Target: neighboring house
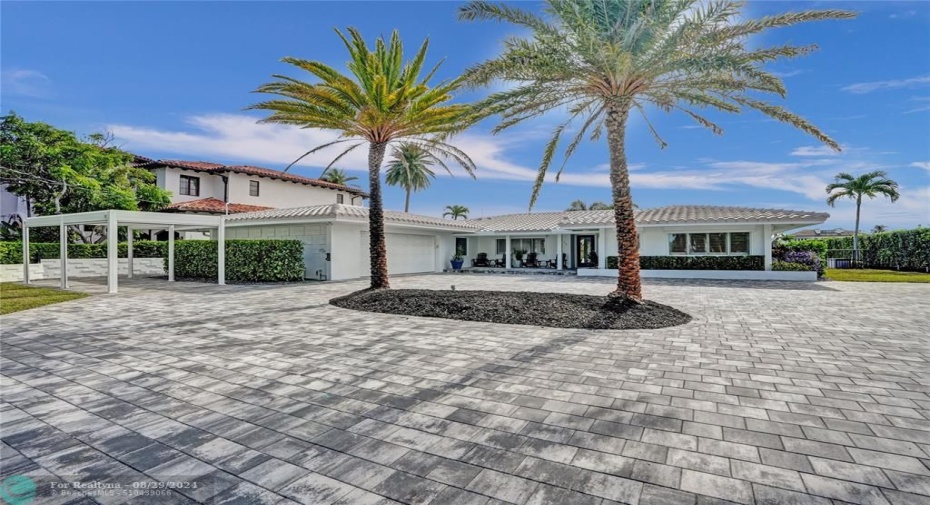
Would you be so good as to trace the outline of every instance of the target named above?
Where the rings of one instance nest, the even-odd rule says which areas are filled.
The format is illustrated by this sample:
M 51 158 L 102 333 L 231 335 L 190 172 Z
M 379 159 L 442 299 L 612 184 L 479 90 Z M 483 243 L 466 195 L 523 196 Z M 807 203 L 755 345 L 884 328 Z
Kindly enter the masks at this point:
M 813 229 L 803 230 L 790 234 L 791 238 L 798 239 L 832 238 L 841 237 L 850 237 L 854 235 L 853 231 L 837 228 L 832 230 L 820 229 Z
M 312 205 L 341 204 L 352 206 L 362 206 L 368 194 L 359 188 L 341 185 L 266 168 L 244 165 L 226 165 L 204 161 L 158 160 L 137 156 L 135 165 L 155 173 L 158 187 L 172 192 L 172 202 L 165 211 L 174 212 L 228 214 L 278 208 L 289 208 Z
M 521 250 L 536 252 L 540 261 L 552 260 L 553 265 L 570 269 L 592 269 L 589 273 L 616 275 L 606 269 L 606 257 L 616 255 L 617 249 L 613 210 L 597 211 L 549 212 L 507 215 L 457 221 L 390 211 L 385 212 L 389 274 L 440 272 L 448 268 L 454 250 L 461 250 L 468 266 L 479 253 L 510 262 L 509 269 L 518 266 L 508 251 Z M 775 234 L 824 222 L 829 214 L 788 210 L 703 206 L 672 206 L 636 211 L 636 219 L 640 237 L 640 254 L 646 256 L 733 255 L 756 255 L 765 257 L 766 271 L 771 267 L 771 241 Z M 334 280 L 353 279 L 369 276 L 367 209 L 339 204 L 264 211 L 232 215 L 227 220 L 227 238 L 294 238 L 303 241 L 307 277 Z

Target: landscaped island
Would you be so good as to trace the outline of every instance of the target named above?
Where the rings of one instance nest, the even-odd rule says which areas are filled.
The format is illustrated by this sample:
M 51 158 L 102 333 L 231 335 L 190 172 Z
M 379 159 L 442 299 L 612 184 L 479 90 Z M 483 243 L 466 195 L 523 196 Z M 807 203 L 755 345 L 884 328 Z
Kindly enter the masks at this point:
M 407 290 L 364 290 L 331 300 L 330 304 L 344 308 L 363 311 L 472 321 L 568 328 L 597 329 L 656 329 L 686 324 L 692 320 L 692 316 L 668 306 L 645 300 L 642 304 L 620 298 L 560 293 L 474 291 Z

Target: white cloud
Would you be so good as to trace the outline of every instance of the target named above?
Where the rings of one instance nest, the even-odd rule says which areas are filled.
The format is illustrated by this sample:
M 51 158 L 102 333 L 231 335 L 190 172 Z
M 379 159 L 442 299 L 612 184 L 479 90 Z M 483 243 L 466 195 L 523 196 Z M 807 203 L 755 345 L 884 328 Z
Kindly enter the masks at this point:
M 0 71 L 0 85 L 4 94 L 42 98 L 49 96 L 51 89 L 51 80 L 44 74 L 36 70 L 22 69 L 13 69 Z
M 910 166 L 924 169 L 930 171 L 930 161 L 927 161 L 923 162 L 912 162 Z
M 841 90 L 856 94 L 864 94 L 879 90 L 892 89 L 911 88 L 926 85 L 930 85 L 930 76 L 921 76 L 912 78 L 895 80 L 878 81 L 861 83 L 857 83 L 843 87 Z
M 812 156 L 838 156 L 840 153 L 825 145 L 820 145 L 818 146 L 804 146 L 794 149 L 790 154 L 793 156 L 801 156 L 805 157 Z
M 791 71 L 781 72 L 775 71 L 769 72 L 776 77 L 783 78 L 787 78 L 799 75 L 805 72 L 802 70 L 795 70 Z

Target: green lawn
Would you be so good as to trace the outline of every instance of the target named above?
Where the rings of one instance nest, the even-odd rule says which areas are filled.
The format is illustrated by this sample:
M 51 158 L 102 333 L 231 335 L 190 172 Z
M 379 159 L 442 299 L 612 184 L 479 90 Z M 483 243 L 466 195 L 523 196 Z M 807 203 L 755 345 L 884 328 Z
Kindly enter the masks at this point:
M 0 314 L 5 314 L 81 298 L 88 296 L 88 294 L 48 288 L 29 286 L 18 283 L 0 283 Z
M 899 282 L 922 283 L 930 283 L 930 274 L 926 273 L 868 269 L 827 269 L 825 274 L 827 278 L 837 281 L 866 282 Z

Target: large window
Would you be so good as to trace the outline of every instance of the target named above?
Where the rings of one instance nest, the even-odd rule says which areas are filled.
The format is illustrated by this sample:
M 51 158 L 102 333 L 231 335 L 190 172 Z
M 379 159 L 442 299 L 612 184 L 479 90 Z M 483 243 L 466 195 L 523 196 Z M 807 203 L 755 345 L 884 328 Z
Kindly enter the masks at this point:
M 260 181 L 250 180 L 250 184 L 249 191 L 250 196 L 257 197 L 259 196 L 259 193 Z
M 545 254 L 545 238 L 513 238 L 511 241 L 511 251 L 524 250 L 527 252 L 534 252 L 538 254 Z M 506 251 L 506 239 L 497 239 L 496 244 L 497 254 L 504 254 Z
M 199 185 L 199 177 L 180 175 L 180 181 L 179 192 L 181 195 L 194 196 L 200 196 Z
M 676 255 L 727 255 L 750 254 L 750 234 L 746 232 L 735 232 L 733 233 L 673 233 L 668 235 L 669 245 L 669 254 Z
M 467 256 L 467 238 L 461 237 L 456 237 L 455 242 L 456 256 Z

